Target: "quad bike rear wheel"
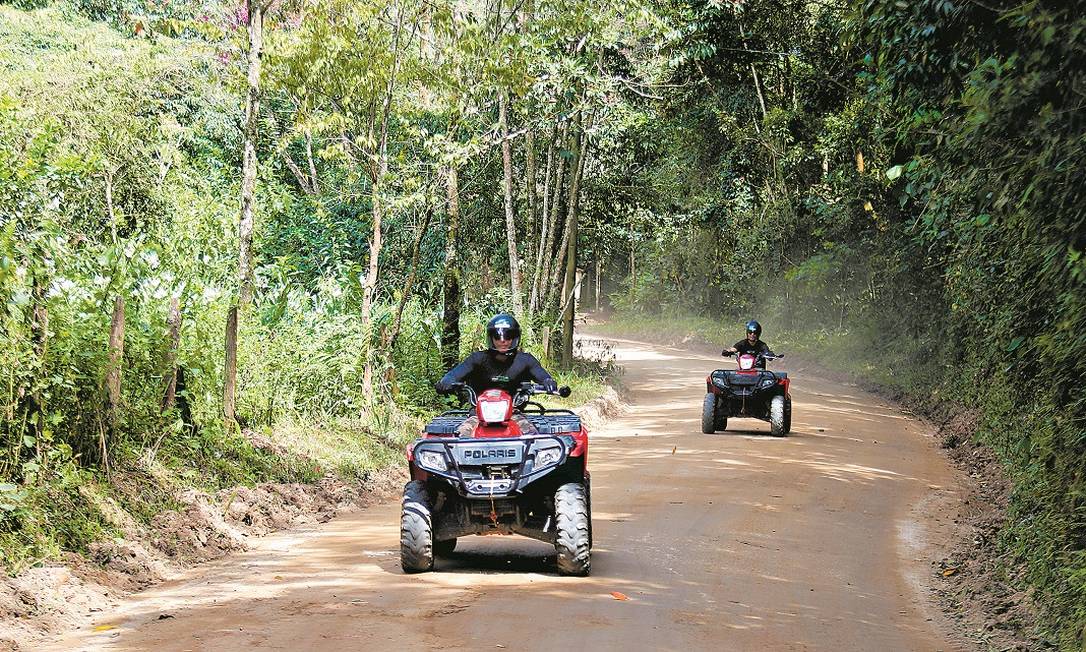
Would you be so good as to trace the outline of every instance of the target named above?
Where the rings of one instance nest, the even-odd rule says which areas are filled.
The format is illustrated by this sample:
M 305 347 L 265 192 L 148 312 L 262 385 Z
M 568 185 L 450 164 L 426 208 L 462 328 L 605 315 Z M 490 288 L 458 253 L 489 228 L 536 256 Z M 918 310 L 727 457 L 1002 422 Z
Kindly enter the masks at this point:
M 716 428 L 716 399 L 715 395 L 711 393 L 707 393 L 703 401 L 703 405 L 701 423 L 702 432 L 705 434 L 711 434 L 715 432 Z
M 778 437 L 782 437 L 786 435 L 790 427 L 790 414 L 786 421 L 786 398 L 780 394 L 771 398 L 769 409 L 769 415 L 772 435 Z
M 555 545 L 558 571 L 561 575 L 587 576 L 590 572 L 591 558 L 591 518 L 586 487 L 580 483 L 567 483 L 560 486 L 555 493 L 556 533 Z
M 428 495 L 424 483 L 417 481 L 411 481 L 405 485 L 402 502 L 401 531 L 401 567 L 406 572 L 425 572 L 433 569 L 434 557 L 432 518 Z

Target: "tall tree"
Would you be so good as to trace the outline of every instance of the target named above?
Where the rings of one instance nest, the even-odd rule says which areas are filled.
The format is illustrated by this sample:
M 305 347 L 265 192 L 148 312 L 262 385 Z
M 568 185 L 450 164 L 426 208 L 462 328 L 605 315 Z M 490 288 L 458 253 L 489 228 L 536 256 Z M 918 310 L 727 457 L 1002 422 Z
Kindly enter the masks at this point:
M 446 240 L 443 279 L 443 305 L 442 360 L 445 368 L 450 369 L 458 363 L 460 343 L 460 304 L 461 300 L 460 279 L 460 266 L 458 252 L 458 246 L 460 215 L 460 203 L 457 164 L 451 161 L 448 166 L 446 174 L 447 206 Z
M 514 314 L 521 315 L 523 311 L 517 242 L 516 221 L 512 196 L 513 182 L 512 158 L 507 113 L 508 96 L 506 91 L 502 90 L 499 94 L 499 128 L 501 132 L 501 148 L 503 164 L 503 191 L 506 225 L 506 237 L 509 262 L 511 290 Z
M 227 428 L 232 428 L 235 422 L 237 349 L 238 337 L 238 307 L 243 311 L 251 304 L 253 289 L 253 264 L 252 243 L 254 227 L 254 203 L 258 164 L 257 147 L 261 93 L 261 61 L 263 49 L 264 0 L 247 0 L 248 24 L 248 66 L 244 132 L 239 227 L 239 299 L 237 308 L 231 307 L 231 318 L 227 320 L 225 377 L 224 388 L 224 416 Z
M 253 266 L 252 243 L 254 227 L 254 216 L 253 212 L 258 165 L 257 145 L 261 96 L 261 63 L 263 51 L 264 0 L 247 0 L 248 26 L 248 65 L 243 148 L 242 177 L 240 203 L 239 230 L 239 282 L 240 286 L 239 303 L 243 309 L 251 303 L 253 291 Z

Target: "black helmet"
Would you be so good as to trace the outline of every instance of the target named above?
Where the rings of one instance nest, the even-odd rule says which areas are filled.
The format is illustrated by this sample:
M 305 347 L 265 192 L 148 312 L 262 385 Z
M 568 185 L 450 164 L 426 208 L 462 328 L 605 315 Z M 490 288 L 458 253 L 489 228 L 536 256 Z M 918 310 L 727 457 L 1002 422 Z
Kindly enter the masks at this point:
M 515 354 L 519 346 L 521 331 L 519 323 L 511 314 L 502 313 L 495 316 L 487 323 L 487 329 L 488 348 L 491 353 L 509 355 Z M 512 340 L 511 347 L 506 351 L 499 351 L 494 344 L 496 339 L 507 339 Z
M 752 331 L 759 339 L 762 332 L 762 328 L 758 321 L 751 319 L 746 324 L 746 331 L 749 335 Z

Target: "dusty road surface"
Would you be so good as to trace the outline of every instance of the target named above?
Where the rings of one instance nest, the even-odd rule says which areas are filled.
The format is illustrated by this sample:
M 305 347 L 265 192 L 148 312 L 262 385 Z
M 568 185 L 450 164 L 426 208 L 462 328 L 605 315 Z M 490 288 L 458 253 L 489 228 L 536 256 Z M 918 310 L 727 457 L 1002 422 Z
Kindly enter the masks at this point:
M 518 537 L 469 537 L 430 574 L 404 575 L 398 559 L 399 504 L 395 501 L 343 517 L 310 531 L 282 534 L 257 541 L 254 550 L 192 570 L 187 576 L 138 594 L 85 630 L 55 643 L 54 649 L 186 651 L 191 650 L 421 650 L 425 649 L 594 650 L 954 650 L 920 583 L 931 570 L 934 503 L 952 506 L 958 487 L 925 427 L 880 399 L 787 364 L 776 366 L 793 374 L 793 430 L 789 438 L 770 438 L 767 422 L 733 419 L 726 432 L 704 436 L 698 427 L 706 373 L 731 361 L 675 349 L 621 342 L 616 350 L 624 367 L 630 412 L 591 434 L 595 545 L 590 578 L 558 577 L 553 570 L 553 548 Z

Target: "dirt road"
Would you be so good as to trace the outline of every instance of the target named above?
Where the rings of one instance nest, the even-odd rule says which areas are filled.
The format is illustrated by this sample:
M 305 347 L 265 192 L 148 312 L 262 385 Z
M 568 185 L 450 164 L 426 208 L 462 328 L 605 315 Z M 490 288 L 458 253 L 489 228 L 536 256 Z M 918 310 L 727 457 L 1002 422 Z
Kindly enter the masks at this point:
M 925 427 L 878 398 L 785 364 L 777 366 L 793 374 L 793 432 L 787 439 L 771 438 L 767 422 L 733 419 L 727 432 L 704 436 L 698 429 L 705 374 L 730 362 L 718 357 L 625 342 L 616 351 L 624 367 L 630 412 L 591 434 L 595 544 L 590 578 L 558 577 L 553 571 L 553 548 L 538 542 L 511 537 L 467 537 L 450 559 L 438 561 L 435 573 L 404 575 L 398 565 L 398 501 L 334 520 L 314 530 L 267 537 L 250 552 L 195 569 L 187 576 L 136 595 L 117 612 L 102 615 L 95 626 L 56 643 L 54 650 L 420 650 L 425 649 L 640 650 L 956 650 L 941 630 L 941 617 L 928 604 L 921 580 L 932 571 L 933 504 L 952 505 L 958 487 Z

